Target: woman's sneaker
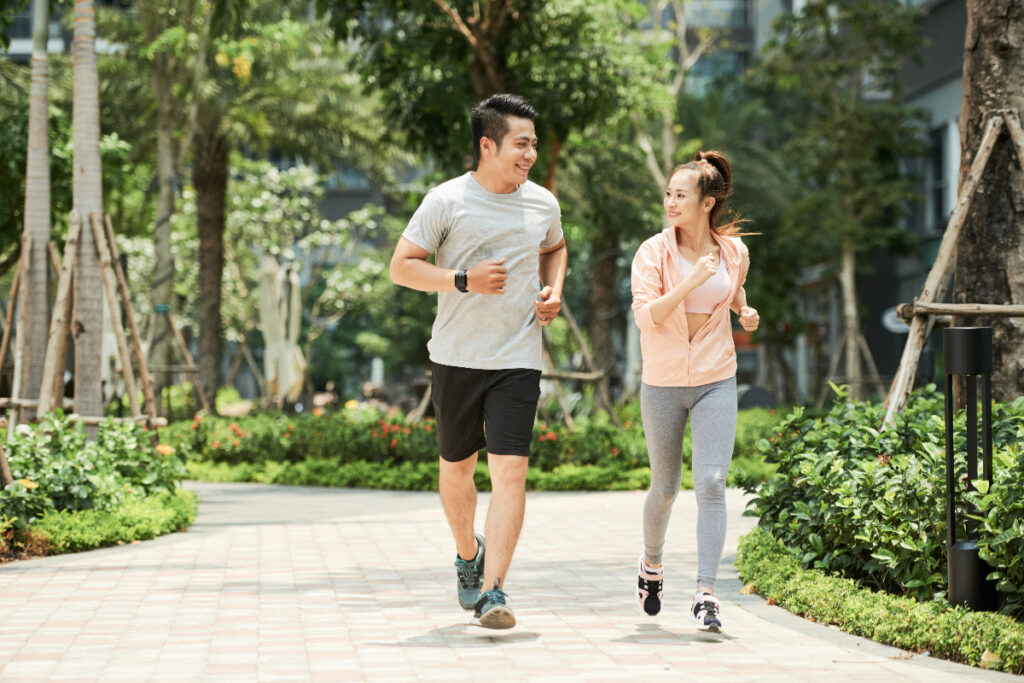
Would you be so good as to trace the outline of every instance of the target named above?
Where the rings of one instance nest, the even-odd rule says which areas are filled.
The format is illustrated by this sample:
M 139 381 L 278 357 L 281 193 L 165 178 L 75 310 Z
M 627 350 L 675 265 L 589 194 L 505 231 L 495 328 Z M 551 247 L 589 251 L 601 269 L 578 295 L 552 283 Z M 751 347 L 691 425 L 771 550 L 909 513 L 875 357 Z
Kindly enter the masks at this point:
M 722 630 L 722 623 L 720 613 L 720 604 L 718 600 L 714 595 L 700 591 L 696 591 L 691 607 L 691 617 L 698 629 L 717 633 Z
M 475 606 L 474 618 L 472 623 L 486 628 L 497 629 L 508 629 L 515 626 L 516 620 L 513 612 L 507 605 L 507 595 L 500 587 L 500 582 L 496 579 L 493 588 L 481 594 Z
M 654 571 L 645 566 L 642 555 L 638 567 L 638 580 L 637 597 L 640 608 L 648 615 L 655 616 L 660 612 L 663 602 L 663 580 L 664 574 L 663 569 Z
M 461 607 L 466 610 L 470 610 L 474 608 L 480 596 L 484 566 L 484 537 L 476 533 L 475 538 L 478 544 L 477 554 L 473 560 L 469 561 L 463 559 L 457 555 L 455 562 L 457 573 L 458 600 Z

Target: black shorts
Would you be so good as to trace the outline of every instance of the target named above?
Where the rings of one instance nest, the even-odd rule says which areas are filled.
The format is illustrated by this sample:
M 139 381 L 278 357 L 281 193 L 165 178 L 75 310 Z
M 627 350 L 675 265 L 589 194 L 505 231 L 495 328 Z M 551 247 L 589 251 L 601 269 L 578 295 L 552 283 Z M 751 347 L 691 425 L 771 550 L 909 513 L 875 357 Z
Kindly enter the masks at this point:
M 540 370 L 526 369 L 479 370 L 432 363 L 432 400 L 436 417 L 441 458 L 453 462 L 465 460 L 485 447 L 490 454 L 529 456 L 540 388 Z

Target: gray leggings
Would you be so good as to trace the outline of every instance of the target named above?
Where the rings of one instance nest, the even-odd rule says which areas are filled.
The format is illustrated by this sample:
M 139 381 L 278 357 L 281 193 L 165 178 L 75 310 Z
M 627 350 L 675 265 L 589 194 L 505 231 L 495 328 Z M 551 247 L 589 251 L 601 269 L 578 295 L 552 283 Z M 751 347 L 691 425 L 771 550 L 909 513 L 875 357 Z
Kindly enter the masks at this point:
M 714 587 L 725 540 L 726 526 L 725 483 L 733 452 L 737 419 L 737 396 L 736 381 L 734 377 L 711 384 L 693 387 L 660 387 L 643 384 L 641 390 L 641 409 L 651 468 L 651 487 L 645 500 L 643 514 L 645 557 L 648 563 L 660 564 L 672 505 L 681 487 L 682 442 L 688 416 L 692 414 L 692 465 L 694 486 L 698 508 L 697 525 L 698 586 Z

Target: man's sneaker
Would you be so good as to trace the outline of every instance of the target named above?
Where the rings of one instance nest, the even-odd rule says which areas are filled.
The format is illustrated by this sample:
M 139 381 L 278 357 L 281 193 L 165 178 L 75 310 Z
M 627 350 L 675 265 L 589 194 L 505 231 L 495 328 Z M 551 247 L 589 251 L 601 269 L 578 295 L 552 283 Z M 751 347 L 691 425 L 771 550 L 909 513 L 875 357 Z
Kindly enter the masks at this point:
M 638 580 L 637 597 L 640 608 L 648 615 L 655 616 L 660 612 L 663 602 L 663 582 L 664 572 L 660 570 L 656 572 L 650 571 L 645 565 L 641 556 L 638 567 Z
M 455 562 L 458 577 L 457 584 L 459 605 L 466 610 L 470 610 L 474 608 L 480 596 L 484 566 L 484 538 L 479 534 L 474 535 L 478 545 L 477 554 L 473 560 L 469 561 L 463 559 L 457 555 Z
M 694 597 L 691 607 L 691 617 L 698 629 L 717 633 L 722 630 L 722 623 L 720 613 L 720 604 L 717 598 L 711 594 L 697 591 Z
M 473 623 L 486 628 L 497 629 L 509 629 L 516 625 L 516 620 L 513 612 L 507 605 L 507 595 L 500 587 L 500 582 L 496 579 L 493 588 L 482 593 L 476 603 Z

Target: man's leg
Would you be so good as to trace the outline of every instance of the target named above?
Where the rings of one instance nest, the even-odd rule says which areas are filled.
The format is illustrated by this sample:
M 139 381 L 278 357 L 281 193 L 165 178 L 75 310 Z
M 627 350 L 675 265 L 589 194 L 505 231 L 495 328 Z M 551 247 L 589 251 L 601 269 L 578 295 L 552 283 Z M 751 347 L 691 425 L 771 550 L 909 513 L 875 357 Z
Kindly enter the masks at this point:
M 477 544 L 474 534 L 474 523 L 477 500 L 477 492 L 473 477 L 478 457 L 475 453 L 465 460 L 454 462 L 439 459 L 439 491 L 444 511 L 455 540 L 457 553 L 463 560 L 472 561 L 477 552 Z
M 483 586 L 484 591 L 494 588 L 497 579 L 499 587 L 503 587 L 523 523 L 525 508 L 525 487 L 528 458 L 520 455 L 498 455 L 488 454 L 488 463 L 492 485 L 492 491 L 485 524 L 485 537 L 487 541 Z

